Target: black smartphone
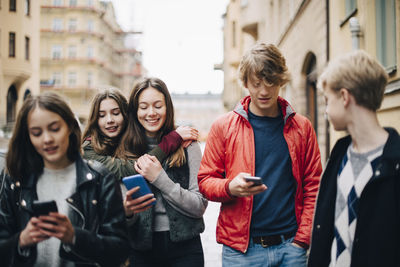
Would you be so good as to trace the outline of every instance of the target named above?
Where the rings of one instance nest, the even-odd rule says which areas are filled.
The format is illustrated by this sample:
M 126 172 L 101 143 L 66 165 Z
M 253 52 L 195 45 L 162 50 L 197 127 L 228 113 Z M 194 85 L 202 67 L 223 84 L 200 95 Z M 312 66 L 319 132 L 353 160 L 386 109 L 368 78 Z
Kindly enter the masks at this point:
M 244 179 L 249 182 L 253 182 L 253 186 L 261 185 L 262 183 L 262 179 L 261 177 L 253 176 L 245 176 Z
M 41 201 L 35 200 L 32 205 L 32 208 L 34 216 L 37 217 L 41 215 L 47 215 L 51 212 L 58 212 L 58 210 L 56 202 L 54 200 L 48 201 Z

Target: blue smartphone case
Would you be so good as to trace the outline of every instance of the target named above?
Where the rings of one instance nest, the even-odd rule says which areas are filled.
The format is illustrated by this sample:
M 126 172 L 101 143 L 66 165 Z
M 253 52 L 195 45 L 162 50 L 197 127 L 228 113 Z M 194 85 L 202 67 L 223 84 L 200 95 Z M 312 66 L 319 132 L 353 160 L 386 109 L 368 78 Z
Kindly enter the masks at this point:
M 128 190 L 129 190 L 137 186 L 140 186 L 139 191 L 135 192 L 137 193 L 132 194 L 132 198 L 136 198 L 152 193 L 152 192 L 143 176 L 139 174 L 135 175 L 129 176 L 123 178 L 122 181 L 127 189 Z M 156 202 L 151 203 L 154 205 L 155 203 Z

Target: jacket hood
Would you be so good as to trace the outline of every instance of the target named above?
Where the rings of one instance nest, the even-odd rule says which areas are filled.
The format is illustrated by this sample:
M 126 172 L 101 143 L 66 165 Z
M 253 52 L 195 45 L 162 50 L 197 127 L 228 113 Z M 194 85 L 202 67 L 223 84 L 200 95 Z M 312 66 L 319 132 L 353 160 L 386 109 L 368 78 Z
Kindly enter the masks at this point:
M 284 124 L 286 124 L 288 118 L 291 116 L 295 115 L 296 112 L 294 110 L 287 100 L 279 96 L 278 97 L 278 104 L 281 110 L 282 116 L 284 120 Z M 247 97 L 242 98 L 233 111 L 248 121 L 248 117 L 249 105 L 251 101 L 251 97 L 249 96 L 245 96 Z

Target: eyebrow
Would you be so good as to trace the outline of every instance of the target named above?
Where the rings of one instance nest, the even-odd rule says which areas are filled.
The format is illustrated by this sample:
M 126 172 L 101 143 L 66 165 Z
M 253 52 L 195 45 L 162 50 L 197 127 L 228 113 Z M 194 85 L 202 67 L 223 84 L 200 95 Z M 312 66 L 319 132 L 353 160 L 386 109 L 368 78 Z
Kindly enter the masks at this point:
M 114 107 L 116 108 L 112 108 L 111 111 L 113 111 L 121 108 L 117 107 Z M 100 110 L 99 108 L 99 112 L 106 112 L 106 110 Z
M 139 102 L 139 104 L 155 104 L 160 102 L 164 102 L 161 100 L 157 100 L 155 101 L 150 103 L 145 101 Z
M 47 127 L 51 127 L 56 124 L 61 122 L 59 120 L 55 120 L 57 121 L 54 121 L 47 125 Z M 41 127 L 37 126 L 32 126 L 34 127 L 30 127 L 29 130 L 41 129 Z

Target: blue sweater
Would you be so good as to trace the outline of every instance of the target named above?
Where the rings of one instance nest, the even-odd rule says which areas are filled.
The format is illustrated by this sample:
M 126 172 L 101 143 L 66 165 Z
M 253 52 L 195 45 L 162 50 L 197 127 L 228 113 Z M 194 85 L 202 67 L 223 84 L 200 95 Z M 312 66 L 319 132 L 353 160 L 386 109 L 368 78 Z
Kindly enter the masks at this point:
M 295 181 L 292 174 L 292 165 L 287 144 L 283 135 L 283 130 L 284 122 L 281 116 L 273 118 L 257 116 L 249 111 L 249 121 L 253 128 L 255 141 L 255 175 L 261 177 L 268 190 L 254 196 L 254 199 L 250 232 L 251 236 L 260 236 L 291 233 L 295 233 L 297 229 L 297 224 L 295 214 Z

